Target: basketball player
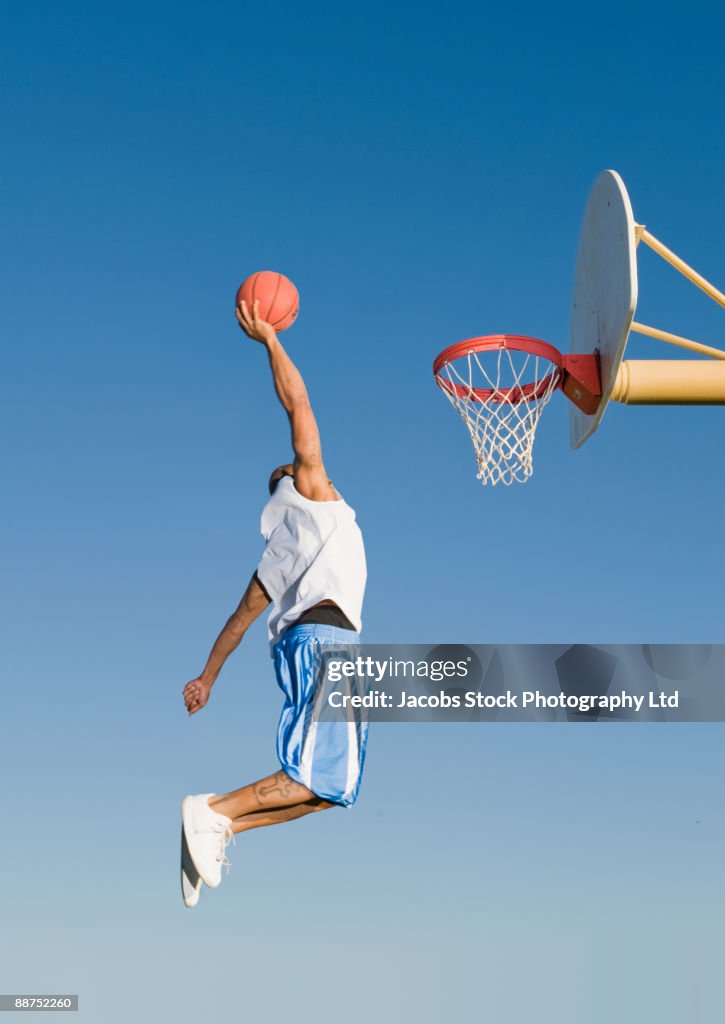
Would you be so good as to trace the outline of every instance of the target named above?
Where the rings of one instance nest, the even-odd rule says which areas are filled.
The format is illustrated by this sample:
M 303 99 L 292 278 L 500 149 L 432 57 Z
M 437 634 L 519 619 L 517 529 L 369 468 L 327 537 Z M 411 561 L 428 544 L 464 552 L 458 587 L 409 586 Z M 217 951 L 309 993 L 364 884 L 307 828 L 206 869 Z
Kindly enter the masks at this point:
M 352 806 L 359 790 L 367 736 L 367 722 L 327 723 L 312 720 L 311 701 L 321 645 L 357 643 L 367 570 L 363 542 L 354 514 L 328 478 L 322 459 L 319 432 L 302 377 L 283 348 L 272 326 L 260 318 L 258 301 L 250 310 L 243 301 L 236 317 L 248 336 L 265 346 L 277 395 L 290 420 L 294 462 L 276 467 L 269 478 L 270 498 L 261 515 L 261 529 L 267 546 L 239 604 L 216 640 L 201 675 L 184 686 L 183 699 L 190 716 L 204 708 L 226 659 L 239 644 L 252 624 L 271 604 L 268 631 L 278 683 L 285 697 L 277 734 L 277 751 L 282 770 L 229 793 L 187 796 L 182 803 L 182 884 L 186 906 L 197 905 L 202 883 L 213 888 L 220 884 L 227 844 L 233 835 L 249 829 L 285 822 L 338 805 Z

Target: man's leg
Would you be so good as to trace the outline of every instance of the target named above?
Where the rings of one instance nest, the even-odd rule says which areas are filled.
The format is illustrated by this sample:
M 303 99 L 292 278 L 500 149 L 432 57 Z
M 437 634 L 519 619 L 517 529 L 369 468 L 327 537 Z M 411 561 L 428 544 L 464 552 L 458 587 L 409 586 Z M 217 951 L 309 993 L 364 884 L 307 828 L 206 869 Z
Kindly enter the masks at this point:
M 273 825 L 297 819 L 308 814 L 320 811 L 335 806 L 333 803 L 317 798 L 290 807 L 252 812 L 232 821 L 231 828 L 235 835 L 251 829 Z
M 198 873 L 207 885 L 214 888 L 221 882 L 221 868 L 225 861 L 225 848 L 232 833 L 238 833 L 252 828 L 281 823 L 334 805 L 321 799 L 306 787 L 293 781 L 283 770 L 231 793 L 208 798 L 205 794 L 186 797 L 182 804 L 182 816 L 185 836 L 191 858 Z
M 213 811 L 232 819 L 238 819 L 253 813 L 270 811 L 283 808 L 287 809 L 320 799 L 306 787 L 296 782 L 282 769 L 272 775 L 230 793 L 210 798 L 209 805 Z

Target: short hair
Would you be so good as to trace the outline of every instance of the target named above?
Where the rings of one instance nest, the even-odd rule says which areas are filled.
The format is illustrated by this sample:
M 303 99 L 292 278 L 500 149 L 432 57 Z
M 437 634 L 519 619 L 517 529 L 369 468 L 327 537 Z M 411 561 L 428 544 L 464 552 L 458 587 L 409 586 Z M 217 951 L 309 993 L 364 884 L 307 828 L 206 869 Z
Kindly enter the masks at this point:
M 268 486 L 270 497 L 274 492 L 279 482 L 286 476 L 294 478 L 294 474 L 284 469 L 284 467 L 278 466 L 273 470 L 268 482 Z M 275 478 L 275 474 L 281 469 L 283 469 L 279 476 Z

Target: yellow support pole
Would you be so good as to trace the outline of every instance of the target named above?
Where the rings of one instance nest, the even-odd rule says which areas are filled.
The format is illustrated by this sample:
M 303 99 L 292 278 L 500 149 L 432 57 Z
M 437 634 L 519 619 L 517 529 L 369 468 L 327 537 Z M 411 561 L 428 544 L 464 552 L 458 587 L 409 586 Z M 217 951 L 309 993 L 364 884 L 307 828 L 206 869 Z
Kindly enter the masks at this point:
M 657 239 L 642 225 L 637 225 L 636 230 L 637 237 L 646 244 L 722 307 L 725 308 L 725 294 L 715 287 Z
M 641 324 L 634 321 L 631 325 L 631 331 L 673 344 L 686 349 L 721 360 L 725 360 L 725 351 L 658 329 Z
M 725 405 L 725 362 L 700 360 L 628 360 L 621 363 L 611 396 L 611 400 L 630 405 L 651 404 L 702 405 Z

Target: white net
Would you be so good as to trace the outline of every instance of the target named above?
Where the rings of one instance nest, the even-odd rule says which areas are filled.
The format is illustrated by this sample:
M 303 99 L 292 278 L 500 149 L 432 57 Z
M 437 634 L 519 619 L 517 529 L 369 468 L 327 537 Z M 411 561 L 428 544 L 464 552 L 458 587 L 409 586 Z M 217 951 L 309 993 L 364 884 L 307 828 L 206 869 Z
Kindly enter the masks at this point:
M 472 439 L 478 468 L 478 478 L 485 484 L 525 482 L 533 473 L 533 448 L 536 430 L 541 413 L 559 384 L 560 369 L 544 357 L 512 348 L 500 348 L 486 351 L 470 352 L 441 368 L 436 377 L 439 386 L 464 421 Z

